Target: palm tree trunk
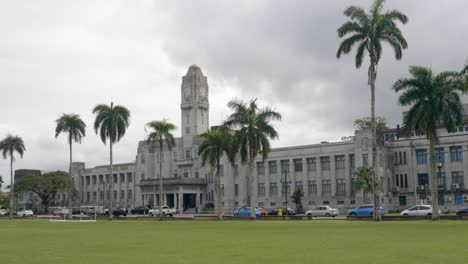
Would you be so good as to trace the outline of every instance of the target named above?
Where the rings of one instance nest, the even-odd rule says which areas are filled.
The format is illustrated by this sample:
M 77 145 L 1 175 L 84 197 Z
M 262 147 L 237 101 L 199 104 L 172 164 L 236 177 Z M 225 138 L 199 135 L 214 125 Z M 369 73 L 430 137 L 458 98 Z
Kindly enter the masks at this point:
M 222 195 L 221 190 L 220 175 L 219 166 L 220 168 L 220 163 L 218 160 L 216 164 L 215 189 L 217 197 L 217 212 L 218 220 L 221 221 L 223 220 L 222 214 L 223 210 L 222 205 Z
M 162 168 L 162 161 L 163 163 L 162 154 L 162 149 L 163 145 L 162 143 L 162 139 L 160 140 L 159 157 L 159 220 L 163 220 L 163 213 L 162 209 L 163 203 L 163 187 Z M 180 196 L 179 199 L 181 198 Z
M 376 65 L 375 61 L 371 57 L 371 63 L 369 67 L 369 82 L 371 90 L 371 113 L 372 135 L 372 165 L 374 174 L 373 175 L 374 179 L 373 188 L 374 208 L 373 213 L 373 217 L 376 222 L 381 220 L 380 212 L 379 199 L 379 182 L 378 169 L 377 146 L 377 138 L 375 118 L 375 91 L 376 69 Z
M 10 183 L 10 209 L 9 211 L 10 219 L 13 219 L 14 201 L 14 183 L 13 166 L 13 153 L 10 153 L 10 174 L 11 178 Z
M 250 185 L 250 197 L 249 201 L 251 208 L 251 217 L 252 219 L 256 219 L 256 215 L 255 204 L 256 204 L 255 197 L 255 191 L 254 172 L 254 155 L 252 150 L 249 150 L 250 159 L 249 160 L 249 172 L 248 178 Z
M 112 206 L 113 194 L 113 190 L 112 186 L 113 182 L 113 158 L 112 143 L 110 140 L 110 167 L 109 184 L 109 188 L 108 186 L 109 191 L 108 204 L 108 214 L 109 220 L 112 220 L 113 214 Z
M 68 216 L 69 220 L 72 220 L 72 213 L 73 215 L 72 207 L 73 195 L 74 185 L 72 173 L 72 147 L 71 134 L 70 136 L 69 146 L 70 154 L 69 152 L 70 159 L 69 168 L 70 180 L 70 184 L 68 194 L 68 202 L 69 214 Z
M 429 138 L 429 143 L 430 143 L 429 147 L 430 175 L 430 182 L 432 206 L 432 220 L 439 220 L 438 197 L 438 184 L 436 171 L 435 152 L 435 145 L 437 141 L 437 137 L 435 129 L 432 130 L 434 131 L 430 131 Z

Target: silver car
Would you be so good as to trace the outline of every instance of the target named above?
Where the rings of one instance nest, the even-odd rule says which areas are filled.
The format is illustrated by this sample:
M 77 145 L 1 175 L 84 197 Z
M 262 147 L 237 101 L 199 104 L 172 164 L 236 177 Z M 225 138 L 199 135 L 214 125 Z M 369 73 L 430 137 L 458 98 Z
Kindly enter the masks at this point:
M 338 209 L 334 209 L 329 206 L 319 206 L 315 208 L 306 212 L 306 215 L 309 216 L 330 217 L 334 217 L 339 215 L 339 211 Z
M 431 205 L 416 205 L 405 210 L 400 213 L 401 216 L 428 216 L 432 215 L 433 210 Z M 439 209 L 439 214 L 441 213 Z

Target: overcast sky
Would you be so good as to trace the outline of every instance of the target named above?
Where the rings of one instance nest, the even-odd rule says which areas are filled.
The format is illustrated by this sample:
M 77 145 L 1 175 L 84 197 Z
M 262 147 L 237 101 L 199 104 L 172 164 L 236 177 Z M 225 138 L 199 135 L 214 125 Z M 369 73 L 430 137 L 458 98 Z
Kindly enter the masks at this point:
M 144 138 L 144 124 L 151 120 L 167 118 L 176 124 L 180 124 L 180 90 L 181 78 L 191 64 L 198 64 L 208 78 L 210 89 L 210 125 L 218 124 L 229 113 L 225 104 L 232 98 L 250 99 L 257 97 L 262 105 L 271 105 L 283 114 L 283 121 L 276 123 L 281 139 L 272 143 L 275 147 L 317 143 L 324 140 L 332 141 L 353 134 L 353 119 L 370 115 L 367 64 L 357 71 L 354 66 L 354 53 L 338 60 L 335 56 L 339 41 L 335 30 L 346 20 L 342 11 L 351 4 L 368 8 L 370 1 L 358 0 L 311 1 L 262 1 L 258 0 L 218 1 L 62 1 L 0 1 L 0 139 L 11 133 L 24 139 L 27 148 L 23 159 L 17 158 L 14 169 L 35 168 L 47 170 L 68 169 L 68 148 L 65 135 L 54 139 L 55 120 L 63 113 L 79 113 L 88 125 L 87 136 L 74 150 L 75 161 L 84 161 L 87 167 L 108 163 L 108 147 L 102 144 L 92 129 L 93 116 L 91 110 L 96 104 L 114 102 L 128 107 L 131 112 L 131 124 L 124 138 L 115 148 L 114 161 L 129 162 L 135 159 L 138 141 Z M 409 44 L 401 61 L 395 61 L 391 48 L 385 45 L 377 82 L 377 114 L 385 117 L 392 126 L 401 122 L 401 109 L 391 88 L 392 83 L 399 78 L 407 76 L 408 66 L 416 64 L 432 67 L 434 71 L 449 70 L 460 70 L 468 56 L 468 1 L 464 0 L 388 0 L 385 8 L 402 10 L 409 18 L 409 23 L 401 28 Z M 0 174 L 9 185 L 9 161 L 0 159 Z

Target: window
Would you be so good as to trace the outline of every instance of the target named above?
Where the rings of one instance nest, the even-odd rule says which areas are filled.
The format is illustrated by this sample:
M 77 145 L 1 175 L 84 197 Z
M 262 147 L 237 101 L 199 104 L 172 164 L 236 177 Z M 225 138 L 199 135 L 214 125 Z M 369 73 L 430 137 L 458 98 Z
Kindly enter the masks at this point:
M 322 193 L 331 193 L 331 180 L 322 180 Z
M 368 154 L 367 153 L 362 155 L 363 164 L 364 166 L 368 166 L 369 165 L 368 162 Z
M 323 171 L 327 170 L 330 170 L 330 157 L 326 156 L 328 157 L 320 157 L 321 165 L 321 170 Z
M 258 183 L 258 189 L 257 191 L 259 196 L 265 196 L 265 184 L 263 183 Z
M 294 159 L 294 171 L 297 172 L 302 172 L 303 170 L 303 164 L 302 159 Z
M 270 195 L 277 195 L 277 183 L 270 183 L 270 188 L 269 192 L 270 190 Z
M 403 152 L 403 164 L 407 164 L 407 156 L 406 152 Z
M 97 192 L 95 191 L 94 190 L 92 200 L 95 201 L 97 200 Z
M 404 187 L 408 187 L 408 179 L 407 174 L 404 174 Z
M 97 177 L 98 176 L 94 175 L 92 177 L 92 184 L 95 185 L 97 184 Z
M 222 177 L 224 176 L 224 166 L 223 165 L 219 165 L 218 169 L 219 171 L 219 176 Z
M 264 175 L 265 171 L 265 167 L 264 162 L 257 162 L 257 175 Z
M 238 166 L 239 165 L 235 164 L 233 166 L 233 176 L 238 176 Z
M 90 192 L 87 192 L 87 196 L 86 194 L 87 199 L 86 199 L 89 203 L 90 199 Z
M 125 183 L 125 174 L 124 173 L 120 173 L 120 183 Z
M 184 170 L 183 173 L 184 178 L 188 178 L 189 176 L 189 171 L 188 170 Z
M 338 155 L 340 156 L 335 156 L 335 169 L 344 169 L 345 165 L 344 155 Z
M 462 147 L 460 146 L 454 146 L 449 148 L 450 150 L 451 161 L 461 161 L 462 159 Z
M 317 184 L 315 180 L 309 180 L 308 183 L 308 193 L 311 194 L 316 194 L 317 192 Z
M 197 169 L 195 172 L 195 178 L 199 178 L 199 172 Z
M 234 184 L 234 195 L 237 196 L 239 195 L 239 185 L 238 184 Z
M 120 200 L 125 200 L 125 192 L 126 191 L 122 190 L 120 192 Z
M 289 160 L 281 160 L 281 172 L 283 175 L 285 172 L 288 177 L 289 173 Z
M 282 182 L 282 193 L 283 195 L 288 194 L 290 194 L 290 182 Z
M 396 186 L 400 186 L 399 181 L 399 176 L 397 173 L 395 176 L 395 182 Z
M 98 178 L 99 176 L 99 183 L 101 186 L 104 182 L 103 181 L 103 175 L 99 175 Z
M 429 181 L 428 180 L 428 174 L 426 173 L 422 173 L 418 174 L 418 185 L 428 185 Z
M 145 175 L 142 171 L 141 175 L 141 179 L 145 179 Z
M 113 192 L 113 199 L 116 200 L 118 199 L 117 195 L 118 195 L 117 191 L 115 189 Z
M 140 161 L 143 165 L 145 162 L 145 158 L 144 154 L 141 154 L 140 159 Z
M 406 200 L 406 196 L 399 196 L 399 205 L 401 206 L 405 206 L 407 205 Z
M 128 200 L 132 200 L 133 198 L 132 190 L 127 190 L 127 198 Z
M 351 188 L 351 194 L 354 194 L 355 192 L 355 178 L 353 177 L 352 176 L 350 184 Z
M 463 203 L 463 198 L 461 193 L 458 193 L 454 195 L 454 200 L 456 205 L 464 204 Z
M 295 184 L 295 190 L 299 190 L 299 189 L 303 191 L 304 191 L 303 188 L 303 182 L 301 181 L 296 181 Z
M 128 174 L 127 172 L 127 182 L 129 183 L 133 181 L 132 174 L 130 171 Z
M 463 171 L 453 171 L 452 174 L 452 184 L 455 184 L 464 185 L 464 175 Z
M 100 191 L 99 194 L 99 195 L 100 198 L 99 198 L 102 202 L 104 199 L 104 191 Z
M 178 178 L 178 172 L 176 169 L 173 173 L 173 177 L 176 178 Z
M 402 164 L 403 163 L 402 152 L 399 152 L 399 164 Z
M 176 161 L 178 156 L 178 152 L 173 152 L 173 160 Z
M 345 194 L 346 192 L 346 187 L 345 180 L 343 179 L 336 179 L 336 193 L 339 194 Z
M 270 161 L 268 162 L 269 166 L 269 173 L 272 174 L 276 174 L 277 172 L 277 162 L 275 161 Z
M 445 188 L 446 186 L 446 176 L 445 172 L 440 172 L 442 173 L 437 173 L 438 183 L 438 187 L 441 188 Z
M 191 159 L 191 151 L 192 150 L 189 149 L 185 150 L 185 159 Z
M 117 174 L 113 174 L 113 183 L 116 184 L 118 179 L 117 176 Z
M 90 185 L 90 176 L 86 176 L 86 185 Z
M 350 154 L 349 156 L 350 168 L 353 168 L 351 169 L 355 168 L 355 156 L 354 154 Z
M 224 184 L 221 184 L 221 195 L 224 196 Z
M 442 147 L 438 147 L 440 148 L 436 148 L 435 150 L 436 154 L 435 152 L 435 158 L 436 162 L 444 162 L 444 148 Z
M 427 153 L 426 149 L 417 149 L 416 152 L 417 163 L 420 164 L 426 164 L 427 162 Z
M 306 159 L 307 163 L 307 170 L 310 171 L 316 171 L 316 159 L 315 157 L 313 158 L 308 158 Z

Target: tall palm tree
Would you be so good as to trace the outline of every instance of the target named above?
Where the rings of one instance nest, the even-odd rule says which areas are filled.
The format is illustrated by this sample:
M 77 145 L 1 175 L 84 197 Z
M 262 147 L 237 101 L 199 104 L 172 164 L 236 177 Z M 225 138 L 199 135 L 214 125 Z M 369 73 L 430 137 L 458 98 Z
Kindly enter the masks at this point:
M 70 176 L 71 188 L 68 192 L 68 200 L 69 214 L 68 216 L 71 221 L 72 217 L 72 206 L 73 192 L 74 188 L 73 187 L 72 164 L 72 146 L 73 142 L 81 143 L 82 137 L 86 136 L 85 135 L 86 125 L 80 117 L 79 115 L 71 113 L 73 114 L 62 114 L 56 121 L 55 137 L 57 138 L 61 133 L 67 133 L 68 138 L 69 150 L 69 172 Z
M 93 112 L 96 116 L 94 124 L 94 128 L 97 135 L 99 133 L 101 140 L 105 145 L 108 139 L 109 143 L 110 155 L 110 172 L 108 185 L 109 195 L 108 199 L 109 219 L 112 219 L 112 206 L 113 194 L 112 190 L 113 174 L 113 144 L 117 143 L 125 134 L 127 129 L 129 125 L 130 111 L 123 106 L 119 105 L 114 105 L 112 101 L 110 105 L 100 104 L 94 107 Z
M 1 174 L 0 177 L 0 193 L 4 182 L 3 180 L 3 176 Z
M 355 173 L 355 191 L 363 191 L 363 198 L 366 203 L 367 201 L 367 193 L 369 193 L 373 191 L 374 172 L 371 167 L 364 166 L 358 167 Z
M 202 142 L 199 147 L 198 153 L 201 157 L 203 167 L 208 162 L 212 169 L 212 170 L 216 172 L 215 181 L 216 200 L 217 204 L 216 206 L 218 218 L 221 222 L 222 218 L 222 196 L 221 192 L 220 165 L 220 161 L 223 155 L 225 155 L 231 163 L 234 163 L 234 138 L 228 130 L 220 128 L 216 128 L 212 130 L 207 132 L 200 135 Z
M 419 66 L 411 66 L 409 71 L 412 78 L 403 78 L 394 83 L 393 88 L 396 92 L 402 92 L 399 98 L 399 103 L 403 106 L 410 106 L 410 109 L 405 116 L 403 122 L 403 128 L 405 132 L 413 131 L 425 134 L 429 141 L 430 180 L 432 204 L 433 212 L 432 217 L 433 221 L 439 219 L 438 208 L 438 189 L 436 171 L 435 150 L 435 146 L 438 142 L 437 127 L 442 126 L 449 132 L 455 131 L 456 127 L 462 124 L 463 120 L 462 116 L 463 110 L 461 99 L 461 94 L 465 92 L 463 81 L 460 75 L 455 72 L 443 72 L 434 76 L 431 69 Z
M 13 171 L 14 153 L 18 153 L 20 156 L 22 158 L 26 149 L 23 140 L 18 136 L 9 135 L 0 142 L 0 150 L 2 153 L 4 159 L 10 158 L 10 178 L 11 176 L 10 184 L 11 188 L 10 189 L 10 218 L 13 218 L 14 200 L 14 176 Z
M 368 70 L 368 84 L 370 85 L 371 99 L 372 143 L 372 160 L 373 170 L 377 172 L 377 135 L 375 123 L 375 85 L 377 74 L 377 67 L 382 54 L 382 45 L 384 42 L 389 44 L 393 49 L 397 60 L 402 59 L 402 50 L 407 48 L 407 43 L 396 23 L 398 20 L 405 25 L 408 20 L 407 16 L 397 10 L 383 11 L 383 6 L 384 0 L 374 0 L 368 13 L 362 8 L 355 6 L 350 6 L 344 11 L 344 15 L 351 19 L 337 29 L 339 38 L 349 35 L 339 46 L 336 56 L 340 58 L 341 55 L 350 53 L 352 48 L 357 44 L 357 52 L 355 58 L 355 62 L 356 68 L 360 68 L 366 53 L 369 55 L 370 63 Z M 379 207 L 379 201 L 378 192 L 374 191 L 374 209 Z M 374 190 L 379 190 L 378 172 L 374 176 Z M 380 210 L 374 210 L 374 219 L 380 221 Z
M 175 125 L 163 119 L 159 121 L 155 120 L 148 123 L 147 126 L 152 130 L 148 136 L 147 141 L 152 144 L 157 143 L 159 144 L 159 205 L 159 219 L 162 220 L 163 218 L 162 208 L 163 204 L 163 177 L 162 173 L 163 155 L 163 147 L 165 142 L 168 150 L 172 150 L 175 145 L 175 140 L 173 135 L 171 132 L 176 129 Z M 178 198 L 181 199 L 181 197 Z M 178 209 L 181 210 L 181 208 Z
M 268 107 L 260 109 L 257 104 L 257 98 L 247 103 L 240 100 L 233 100 L 228 103 L 228 107 L 234 112 L 223 122 L 223 127 L 231 129 L 235 131 L 234 138 L 236 150 L 240 154 L 241 162 L 244 164 L 248 162 L 249 171 L 248 169 L 247 181 L 250 188 L 248 192 L 248 202 L 252 209 L 251 217 L 255 219 L 255 202 L 254 160 L 259 153 L 263 160 L 267 159 L 270 151 L 270 144 L 269 140 L 278 139 L 278 133 L 270 123 L 272 120 L 281 120 L 281 114 Z

